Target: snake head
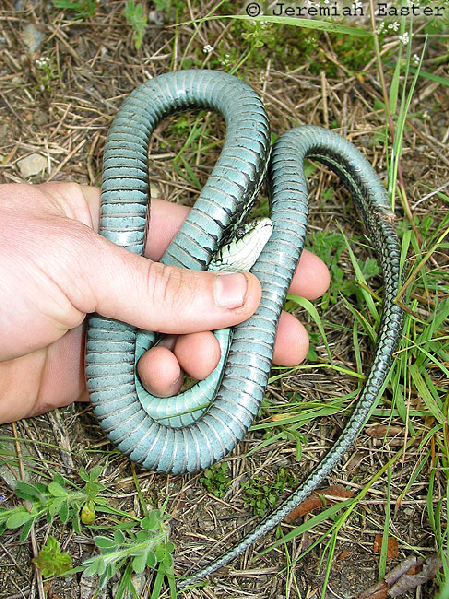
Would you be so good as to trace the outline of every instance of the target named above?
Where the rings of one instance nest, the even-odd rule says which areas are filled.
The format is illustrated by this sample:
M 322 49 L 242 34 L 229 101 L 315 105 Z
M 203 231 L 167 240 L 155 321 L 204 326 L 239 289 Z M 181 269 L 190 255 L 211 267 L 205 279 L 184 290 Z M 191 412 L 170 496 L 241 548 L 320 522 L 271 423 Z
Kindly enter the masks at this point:
M 215 254 L 209 266 L 208 270 L 222 271 L 245 271 L 250 270 L 259 257 L 262 250 L 272 234 L 272 221 L 268 218 L 259 218 L 248 224 L 243 224 L 238 226 L 231 239 L 226 242 Z

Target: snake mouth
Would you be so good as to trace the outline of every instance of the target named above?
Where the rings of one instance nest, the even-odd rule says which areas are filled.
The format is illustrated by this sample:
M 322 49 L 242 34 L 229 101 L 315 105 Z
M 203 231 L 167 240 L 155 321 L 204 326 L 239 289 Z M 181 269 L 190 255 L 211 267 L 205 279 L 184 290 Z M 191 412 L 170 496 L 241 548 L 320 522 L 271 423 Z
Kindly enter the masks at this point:
M 272 221 L 268 218 L 259 218 L 247 224 L 240 225 L 228 242 L 223 244 L 215 254 L 209 266 L 209 270 L 247 271 L 250 270 L 258 259 L 264 247 L 271 236 L 272 232 Z

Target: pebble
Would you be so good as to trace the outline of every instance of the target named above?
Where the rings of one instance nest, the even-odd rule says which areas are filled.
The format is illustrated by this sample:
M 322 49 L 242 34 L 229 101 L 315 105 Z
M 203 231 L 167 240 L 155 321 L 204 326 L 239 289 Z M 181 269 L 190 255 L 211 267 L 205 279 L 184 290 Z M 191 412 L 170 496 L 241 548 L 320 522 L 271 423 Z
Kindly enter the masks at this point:
M 150 11 L 148 14 L 148 22 L 160 27 L 164 26 L 166 22 L 166 16 L 165 12 L 161 11 Z
M 23 178 L 31 177 L 39 174 L 43 172 L 47 166 L 47 159 L 43 156 L 41 154 L 33 153 L 19 160 L 17 164 L 19 168 L 21 174 Z
M 45 35 L 40 31 L 37 28 L 34 24 L 30 23 L 25 25 L 23 29 L 22 36 L 24 44 L 26 45 L 30 54 L 36 52 L 42 44 L 43 40 L 45 39 Z
M 94 595 L 98 599 L 106 599 L 108 595 L 107 589 L 105 586 L 99 590 L 99 576 L 95 575 L 86 577 L 83 572 L 79 585 L 80 591 L 80 599 L 91 599 Z

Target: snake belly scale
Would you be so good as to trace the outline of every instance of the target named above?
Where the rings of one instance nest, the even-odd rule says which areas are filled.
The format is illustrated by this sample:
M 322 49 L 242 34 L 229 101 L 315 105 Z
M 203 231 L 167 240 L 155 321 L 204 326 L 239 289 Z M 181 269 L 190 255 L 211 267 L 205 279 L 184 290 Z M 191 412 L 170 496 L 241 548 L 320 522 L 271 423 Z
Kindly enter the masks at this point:
M 223 556 L 178 585 L 182 587 L 210 574 L 229 562 L 272 529 L 323 482 L 351 447 L 384 383 L 402 330 L 402 309 L 394 302 L 400 287 L 400 250 L 392 222 L 387 194 L 373 168 L 354 146 L 333 132 L 310 126 L 294 129 L 283 134 L 274 145 L 269 169 L 271 135 L 268 119 L 259 97 L 248 85 L 223 72 L 203 71 L 180 71 L 160 76 L 141 85 L 128 96 L 115 119 L 107 138 L 104 161 L 100 232 L 111 241 L 139 254 L 143 251 L 148 220 L 149 193 L 147 158 L 149 140 L 154 130 L 163 119 L 182 110 L 205 107 L 220 112 L 225 118 L 226 133 L 222 152 L 194 207 L 162 259 L 163 264 L 198 270 L 206 270 L 214 255 L 245 219 L 259 191 L 267 170 L 271 199 L 272 234 L 251 270 L 261 281 L 262 295 L 260 306 L 251 318 L 237 326 L 221 340 L 222 358 L 215 372 L 171 408 L 175 413 L 158 418 L 158 398 L 151 398 L 140 384 L 136 371 L 138 359 L 155 342 L 154 334 L 136 329 L 124 323 L 94 315 L 89 320 L 86 344 L 86 371 L 87 385 L 96 416 L 110 439 L 122 452 L 147 469 L 177 474 L 205 469 L 228 454 L 243 437 L 257 414 L 267 385 L 277 324 L 288 288 L 304 245 L 307 226 L 307 187 L 303 166 L 306 157 L 326 165 L 338 175 L 351 194 L 376 249 L 384 280 L 382 316 L 372 362 L 353 413 L 336 443 L 322 461 L 290 497 Z

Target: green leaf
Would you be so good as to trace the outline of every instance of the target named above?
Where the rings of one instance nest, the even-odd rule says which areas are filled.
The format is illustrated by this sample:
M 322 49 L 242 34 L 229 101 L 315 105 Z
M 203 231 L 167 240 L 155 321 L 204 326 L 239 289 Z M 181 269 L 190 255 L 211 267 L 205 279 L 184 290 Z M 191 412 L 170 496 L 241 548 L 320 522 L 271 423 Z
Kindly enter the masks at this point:
M 80 468 L 79 473 L 79 475 L 82 480 L 87 483 L 90 482 L 91 478 L 92 477 L 88 475 L 84 468 Z
M 158 562 L 162 562 L 164 559 L 166 555 L 166 552 L 165 547 L 161 546 L 160 546 L 156 548 L 155 555 Z
M 103 556 L 102 557 L 101 555 L 97 557 L 96 564 L 96 574 L 100 575 L 100 576 L 106 572 L 106 568 L 107 568 L 106 562 Z
M 7 529 L 16 529 L 24 525 L 30 518 L 30 513 L 23 507 L 21 510 L 14 513 L 7 519 L 6 524 Z
M 168 553 L 173 553 L 175 549 L 175 545 L 171 542 L 169 541 L 165 544 L 165 548 Z
M 150 530 L 156 528 L 159 524 L 161 520 L 161 516 L 160 511 L 161 510 L 156 509 L 152 510 L 148 517 L 143 518 L 141 521 L 141 526 L 143 529 Z
M 119 544 L 115 539 L 108 538 L 108 537 L 101 536 L 97 536 L 95 537 L 94 538 L 94 542 L 97 547 L 107 549 L 115 547 Z
M 423 377 L 418 369 L 415 364 L 409 366 L 412 377 L 415 386 L 430 412 L 436 419 L 440 424 L 444 424 L 446 422 L 446 418 L 437 402 L 430 392 L 428 387 Z
M 53 482 L 54 482 L 58 483 L 61 487 L 65 487 L 67 485 L 67 481 L 63 478 L 61 474 L 56 472 L 56 473 L 53 474 Z
M 153 535 L 154 535 L 154 532 L 150 532 L 146 530 L 139 530 L 135 536 L 137 542 L 140 543 L 145 543 L 150 540 L 151 540 Z
M 36 482 L 35 485 L 35 487 L 40 493 L 45 494 L 47 491 L 47 485 L 44 484 L 39 482 Z
M 276 547 L 298 537 L 305 532 L 312 529 L 328 518 L 332 518 L 337 512 L 353 504 L 354 502 L 354 498 L 349 498 L 330 507 L 309 519 L 299 526 L 289 532 L 280 539 L 272 544 L 270 547 L 262 551 L 261 554 L 267 553 Z
M 34 516 L 27 521 L 23 524 L 22 530 L 21 532 L 20 541 L 21 543 L 25 542 L 29 535 L 32 527 L 35 521 L 35 520 Z
M 126 540 L 126 538 L 122 531 L 120 529 L 116 529 L 114 532 L 114 539 L 117 544 L 120 545 L 124 544 Z
M 136 574 L 141 574 L 144 570 L 146 566 L 147 562 L 147 552 L 143 552 L 138 555 L 132 560 L 132 565 L 133 569 Z
M 148 567 L 153 568 L 156 566 L 157 562 L 156 556 L 154 552 L 150 552 L 147 557 L 146 563 Z
M 359 28 L 355 28 L 331 22 L 317 20 L 292 17 L 280 17 L 272 15 L 262 15 L 254 17 L 250 17 L 246 15 L 222 15 L 218 16 L 207 17 L 182 24 L 200 23 L 208 20 L 225 19 L 235 19 L 247 21 L 266 22 L 277 24 L 289 25 L 297 27 L 302 27 L 306 29 L 312 29 L 334 33 L 339 33 L 346 36 L 365 37 L 373 37 L 370 31 Z
M 73 513 L 71 524 L 72 522 L 72 527 L 74 531 L 75 532 L 79 534 L 81 532 L 81 528 L 79 515 L 78 511 L 75 511 L 74 515 Z
M 68 501 L 63 501 L 61 505 L 59 516 L 62 523 L 66 523 L 69 519 L 69 508 Z
M 163 561 L 164 566 L 167 568 L 171 568 L 173 565 L 173 556 L 168 553 L 167 553 L 164 558 Z
M 101 464 L 97 464 L 92 470 L 90 474 L 91 481 L 92 480 L 93 480 L 97 481 L 99 477 L 103 472 L 105 468 L 105 466 Z
M 82 565 L 87 565 L 86 569 L 84 571 L 84 575 L 88 577 L 96 575 L 97 573 L 98 562 L 100 561 L 98 556 L 91 560 Z
M 310 301 L 298 295 L 294 294 L 288 294 L 286 299 L 294 301 L 298 305 L 305 308 L 317 325 L 318 327 L 328 354 L 330 362 L 332 363 L 332 355 L 330 349 L 321 319 L 317 309 Z
M 48 485 L 47 489 L 50 494 L 56 497 L 64 497 L 68 495 L 67 490 L 62 487 L 58 482 L 53 481 L 48 484 Z
M 22 481 L 18 481 L 17 485 L 14 491 L 14 494 L 21 499 L 28 500 L 32 501 L 38 499 L 40 494 L 38 489 L 32 485 Z
M 92 16 L 95 15 L 96 4 L 95 0 L 84 0 L 80 1 L 72 0 L 52 0 L 53 5 L 57 8 L 71 10 L 75 12 L 75 18 L 81 18 L 84 16 L 88 15 Z
M 125 596 L 125 599 L 140 599 L 136 591 L 132 581 L 132 568 L 129 564 L 121 575 L 119 584 L 117 590 L 115 594 L 114 599 L 121 599 Z
M 79 11 L 83 9 L 83 3 L 81 2 L 77 2 L 73 0 L 52 0 L 53 5 L 57 8 L 67 9 L 72 10 Z
M 57 497 L 59 498 L 54 497 L 48 504 L 48 509 L 49 515 L 53 518 L 60 512 L 62 503 L 64 502 L 64 497 Z

